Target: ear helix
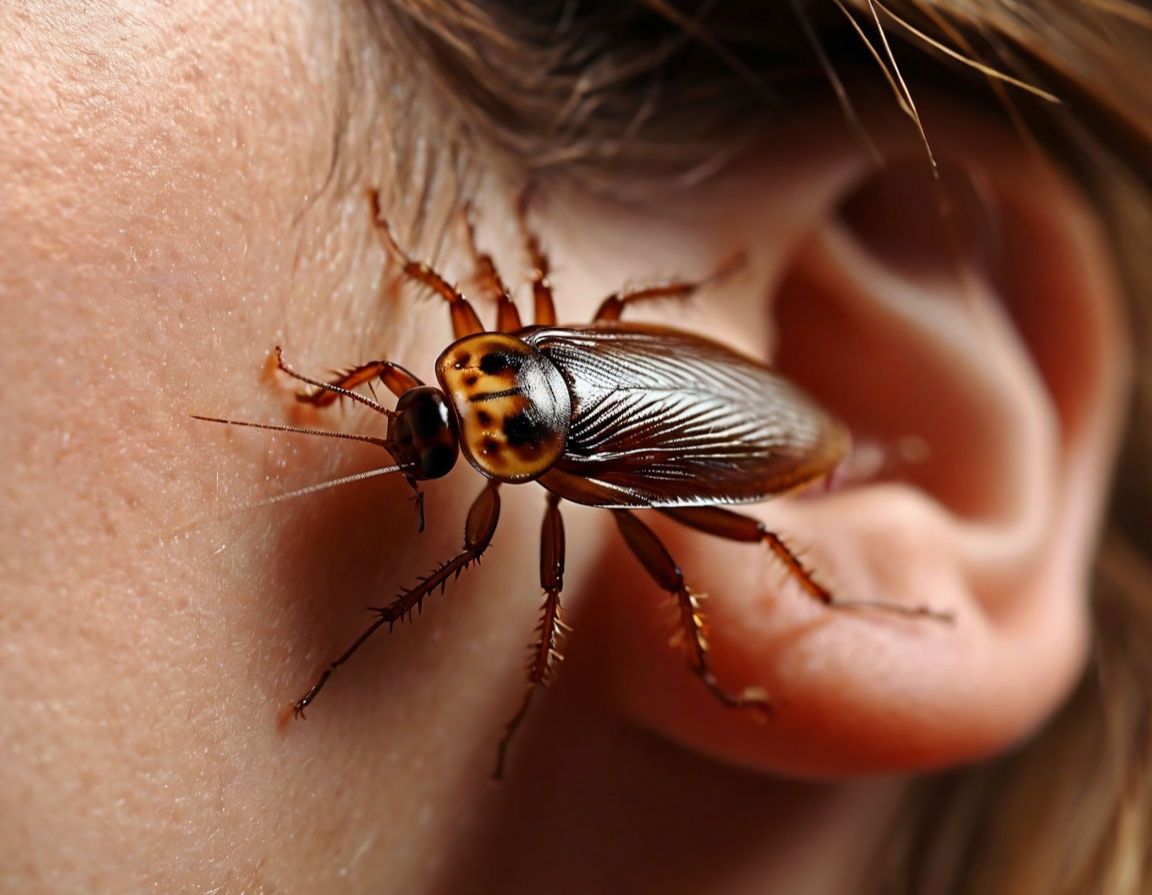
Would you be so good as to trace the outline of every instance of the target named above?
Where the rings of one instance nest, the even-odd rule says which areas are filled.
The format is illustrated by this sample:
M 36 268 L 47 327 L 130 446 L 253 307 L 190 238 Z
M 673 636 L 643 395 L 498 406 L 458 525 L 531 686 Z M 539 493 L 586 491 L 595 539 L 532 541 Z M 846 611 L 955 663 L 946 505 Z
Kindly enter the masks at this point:
M 674 684 L 675 662 L 651 668 L 626 661 L 612 679 L 630 715 L 671 738 L 725 760 L 788 773 L 827 774 L 940 766 L 1000 751 L 1035 728 L 1065 695 L 1080 669 L 1086 641 L 1084 580 L 1098 506 L 1075 506 L 1108 469 L 1109 451 L 1094 450 L 1078 471 L 1067 464 L 1087 442 L 1066 425 L 1068 401 L 1116 408 L 1118 376 L 1101 362 L 1101 318 L 1114 299 L 1104 242 L 1084 229 L 1085 210 L 1061 176 L 998 129 L 964 120 L 936 129 L 938 156 L 958 146 L 956 167 L 946 173 L 957 233 L 940 227 L 937 188 L 912 150 L 874 176 L 862 163 L 856 187 L 806 221 L 769 296 L 777 328 L 775 364 L 851 427 L 855 438 L 893 444 L 912 436 L 926 445 L 925 460 L 851 487 L 751 508 L 771 529 L 784 532 L 837 597 L 937 604 L 956 613 L 954 626 L 819 613 L 792 591 L 773 562 L 713 541 L 672 535 L 668 544 L 695 585 L 709 592 L 710 650 L 722 681 L 763 685 L 777 711 L 766 729 L 722 713 Z M 612 611 L 631 615 L 629 637 L 659 622 L 618 603 Z M 1085 376 L 1079 384 L 1059 371 L 1060 356 L 1073 360 Z M 1112 425 L 1092 429 L 1095 444 L 1110 443 Z M 1059 281 L 1044 275 L 1044 258 L 1061 269 Z M 649 658 L 660 649 L 655 635 L 640 651 Z

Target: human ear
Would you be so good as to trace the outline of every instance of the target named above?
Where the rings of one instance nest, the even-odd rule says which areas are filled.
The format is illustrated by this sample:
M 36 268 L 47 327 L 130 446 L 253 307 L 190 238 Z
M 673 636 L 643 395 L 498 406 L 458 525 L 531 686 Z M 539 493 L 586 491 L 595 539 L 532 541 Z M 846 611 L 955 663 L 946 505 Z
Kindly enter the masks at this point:
M 947 107 L 929 119 L 928 134 L 943 176 L 932 178 L 922 143 L 905 126 L 877 118 L 866 125 L 887 161 L 880 170 L 842 129 L 806 131 L 806 152 L 766 149 L 743 201 L 763 195 L 776 259 L 763 267 L 774 326 L 775 365 L 850 425 L 858 446 L 839 475 L 855 482 L 746 508 L 799 550 L 814 574 L 839 598 L 925 606 L 954 614 L 951 624 L 879 611 L 832 610 L 808 598 L 768 552 L 662 526 L 661 535 L 695 587 L 708 593 L 710 660 L 725 685 L 764 687 L 775 712 L 766 725 L 716 703 L 683 668 L 682 653 L 668 648 L 653 586 L 621 554 L 610 556 L 630 587 L 653 598 L 595 599 L 587 614 L 600 617 L 616 644 L 631 638 L 631 650 L 605 650 L 606 680 L 626 717 L 722 760 L 787 773 L 822 775 L 931 768 L 972 760 L 1004 749 L 1036 729 L 1065 697 L 1082 669 L 1088 637 L 1087 577 L 1120 422 L 1126 367 L 1119 298 L 1106 241 L 1092 210 L 1066 175 L 1001 124 Z M 793 206 L 773 206 L 773 183 L 780 178 Z M 887 457 L 880 470 L 860 470 L 880 449 Z M 910 444 L 919 460 L 899 457 Z

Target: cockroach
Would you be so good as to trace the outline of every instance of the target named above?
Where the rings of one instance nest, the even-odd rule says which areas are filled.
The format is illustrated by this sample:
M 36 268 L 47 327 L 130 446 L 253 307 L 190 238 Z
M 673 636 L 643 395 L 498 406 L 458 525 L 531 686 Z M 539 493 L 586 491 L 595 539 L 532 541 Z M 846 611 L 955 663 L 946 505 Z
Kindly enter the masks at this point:
M 300 718 L 331 677 L 381 625 L 392 625 L 421 606 L 424 598 L 481 558 L 498 528 L 501 485 L 537 482 L 548 491 L 541 541 L 540 582 L 544 595 L 538 639 L 532 644 L 525 695 L 502 733 L 495 775 L 502 775 L 507 748 L 537 689 L 548 683 L 558 657 L 565 548 L 560 503 L 566 501 L 610 510 L 625 543 L 655 583 L 674 597 L 690 669 L 722 706 L 771 713 L 771 704 L 760 687 L 734 692 L 722 687 L 709 667 L 701 603 L 660 538 L 633 511 L 651 508 L 686 526 L 732 541 L 766 544 L 808 596 L 833 609 L 871 609 L 947 621 L 951 615 L 925 607 L 840 599 L 819 583 L 784 540 L 757 520 L 724 507 L 767 500 L 829 476 L 851 445 L 847 428 L 769 366 L 706 338 L 667 327 L 621 321 L 622 311 L 643 302 L 687 297 L 718 276 L 617 291 L 603 300 L 590 324 L 558 326 L 547 257 L 524 222 L 536 324 L 525 326 L 490 256 L 478 250 L 471 218 L 466 214 L 469 241 L 480 278 L 497 299 L 497 328 L 486 332 L 470 301 L 429 265 L 413 259 L 400 247 L 374 193 L 370 193 L 373 223 L 385 249 L 400 261 L 405 278 L 427 287 L 447 302 L 455 340 L 437 357 L 435 372 L 439 387 L 427 386 L 408 370 L 388 360 L 371 360 L 327 382 L 296 373 L 276 350 L 279 370 L 308 386 L 296 399 L 319 408 L 350 398 L 389 419 L 386 438 L 197 416 L 213 422 L 365 441 L 386 449 L 397 465 L 375 473 L 401 472 L 421 497 L 417 483 L 446 476 L 461 454 L 487 480 L 467 515 L 462 550 L 382 607 L 366 630 L 320 673 L 315 683 L 293 706 Z M 398 398 L 392 410 L 354 389 L 379 381 Z

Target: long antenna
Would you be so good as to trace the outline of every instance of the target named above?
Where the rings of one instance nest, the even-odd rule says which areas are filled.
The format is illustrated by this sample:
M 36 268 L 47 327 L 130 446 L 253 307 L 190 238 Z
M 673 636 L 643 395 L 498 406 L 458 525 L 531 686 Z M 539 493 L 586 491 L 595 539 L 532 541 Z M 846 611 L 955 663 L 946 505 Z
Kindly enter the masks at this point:
M 379 468 L 349 475 L 332 480 L 308 486 L 292 491 L 277 495 L 250 505 L 244 509 L 254 509 L 264 507 L 331 488 L 372 478 L 403 471 L 403 466 L 392 466 Z
M 266 424 L 189 414 L 191 418 L 215 423 L 284 432 L 311 435 L 330 438 L 371 443 L 389 450 L 389 445 L 386 440 L 378 437 L 360 434 L 342 433 L 313 428 Z
M 348 475 L 332 480 L 307 486 L 246 505 L 227 514 L 224 518 L 235 514 L 265 507 L 339 486 L 404 471 L 405 467 L 401 465 L 393 465 Z M 333 432 L 314 428 L 267 424 L 212 417 L 195 414 L 188 414 L 193 419 L 221 424 L 324 437 L 370 443 L 389 450 L 388 442 L 382 438 L 366 435 Z

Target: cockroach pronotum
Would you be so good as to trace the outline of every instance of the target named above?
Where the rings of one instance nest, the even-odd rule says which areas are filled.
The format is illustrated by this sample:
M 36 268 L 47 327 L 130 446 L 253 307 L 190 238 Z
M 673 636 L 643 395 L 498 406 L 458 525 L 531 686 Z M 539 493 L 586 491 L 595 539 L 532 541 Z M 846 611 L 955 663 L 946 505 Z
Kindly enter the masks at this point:
M 926 607 L 839 599 L 822 586 L 783 540 L 757 520 L 723 506 L 764 501 L 826 477 L 837 467 L 851 445 L 848 430 L 794 385 L 762 363 L 700 336 L 661 326 L 620 321 L 623 310 L 644 301 L 688 297 L 709 280 L 677 282 L 619 291 L 604 299 L 590 324 L 558 326 L 546 257 L 525 223 L 536 324 L 525 326 L 490 256 L 477 249 L 471 218 L 466 215 L 470 245 L 480 275 L 497 299 L 497 329 L 487 332 L 466 297 L 427 264 L 414 260 L 401 248 L 371 192 L 373 221 L 385 249 L 400 260 L 404 276 L 431 289 L 447 301 L 455 338 L 435 362 L 438 388 L 425 385 L 409 371 L 388 360 L 371 360 L 326 383 L 297 373 L 276 352 L 279 370 L 310 387 L 297 400 L 322 408 L 347 397 L 388 418 L 386 438 L 196 416 L 206 421 L 364 441 L 386 449 L 397 465 L 373 473 L 400 472 L 417 491 L 421 529 L 424 517 L 417 482 L 442 477 L 453 468 L 460 452 L 487 480 L 467 516 L 462 550 L 385 606 L 346 651 L 328 665 L 293 708 L 299 718 L 338 668 L 382 625 L 392 625 L 420 606 L 424 598 L 483 556 L 498 526 L 500 485 L 537 482 L 549 492 L 541 539 L 540 585 L 544 592 L 539 638 L 532 647 L 525 694 L 499 743 L 496 777 L 502 774 L 507 747 L 537 688 L 548 683 L 557 658 L 565 546 L 561 500 L 609 509 L 629 549 L 658 586 L 674 595 L 691 671 L 723 706 L 772 712 L 760 687 L 734 692 L 722 687 L 709 668 L 700 604 L 666 547 L 634 511 L 653 508 L 683 525 L 729 540 L 766 544 L 809 596 L 834 609 L 870 609 L 946 621 L 952 616 Z M 378 380 L 399 399 L 392 410 L 354 389 Z

